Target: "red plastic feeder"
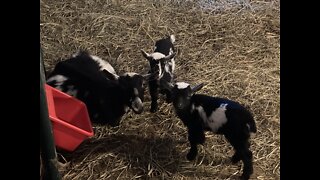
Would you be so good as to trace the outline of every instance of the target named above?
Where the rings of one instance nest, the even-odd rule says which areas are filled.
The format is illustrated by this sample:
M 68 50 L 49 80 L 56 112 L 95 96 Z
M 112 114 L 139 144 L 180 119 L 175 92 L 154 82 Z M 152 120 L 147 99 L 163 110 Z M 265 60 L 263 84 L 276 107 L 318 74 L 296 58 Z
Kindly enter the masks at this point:
M 91 122 L 89 117 L 86 105 L 81 101 L 48 85 L 46 83 L 45 86 L 47 100 L 49 115 L 49 117 L 52 123 L 55 144 L 57 147 L 70 152 L 75 150 L 84 140 L 94 135 L 92 128 Z

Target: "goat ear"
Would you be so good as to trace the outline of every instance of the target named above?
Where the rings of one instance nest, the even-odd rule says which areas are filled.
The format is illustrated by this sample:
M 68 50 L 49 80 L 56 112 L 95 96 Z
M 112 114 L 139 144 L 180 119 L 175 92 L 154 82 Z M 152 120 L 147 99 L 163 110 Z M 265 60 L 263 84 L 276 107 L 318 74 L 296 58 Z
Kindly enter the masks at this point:
M 115 75 L 104 69 L 103 70 L 102 72 L 106 75 L 106 77 L 107 79 L 112 80 L 117 80 L 117 77 Z
M 175 57 L 176 53 L 177 52 L 173 52 L 173 53 L 164 57 L 163 59 L 168 60 L 169 60 Z
M 149 60 L 151 60 L 151 58 L 150 54 L 146 53 L 142 48 L 141 51 L 141 52 L 144 57 Z
M 142 76 L 145 80 L 149 79 L 152 75 L 153 74 L 150 73 L 146 74 L 142 75 Z
M 163 87 L 171 92 L 171 91 L 174 87 L 174 85 L 173 84 L 168 82 L 165 82 L 161 85 L 163 85 Z
M 200 83 L 202 84 L 199 84 L 191 88 L 192 89 L 192 93 L 194 93 L 200 90 L 200 88 L 201 90 L 203 86 L 204 88 L 205 84 L 204 83 Z

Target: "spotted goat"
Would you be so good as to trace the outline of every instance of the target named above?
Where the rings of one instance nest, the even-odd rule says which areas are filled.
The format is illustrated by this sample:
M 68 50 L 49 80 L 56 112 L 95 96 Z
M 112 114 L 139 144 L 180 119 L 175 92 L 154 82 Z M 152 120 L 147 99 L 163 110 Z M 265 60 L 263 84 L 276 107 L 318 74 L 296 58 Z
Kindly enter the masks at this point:
M 97 56 L 91 55 L 86 51 L 80 51 L 72 55 L 69 59 L 58 62 L 53 70 L 47 78 L 47 84 L 81 100 L 86 104 L 91 121 L 97 123 L 104 124 L 108 124 L 112 126 L 118 126 L 123 115 L 131 109 L 138 114 L 142 113 L 143 109 L 144 92 L 144 88 L 143 86 L 144 80 L 149 78 L 149 74 L 141 75 L 137 73 L 125 73 L 119 76 L 111 65 L 106 61 Z
M 241 179 L 247 180 L 253 172 L 252 159 L 253 161 L 252 153 L 249 148 L 250 146 L 249 141 L 250 133 L 256 133 L 256 125 L 252 115 L 245 107 L 234 101 L 222 98 L 207 96 L 209 95 L 198 94 L 194 94 L 205 85 L 202 83 L 196 86 L 192 87 L 188 83 L 182 82 L 178 82 L 174 84 L 167 84 L 167 88 L 172 94 L 173 105 L 177 115 L 187 127 L 188 131 L 188 138 L 191 147 L 187 155 L 187 160 L 194 160 L 198 153 L 197 146 L 199 144 L 204 144 L 205 140 L 205 131 L 210 131 L 214 133 L 224 135 L 233 147 L 235 152 L 231 159 L 234 164 L 242 160 L 244 164 L 243 172 Z
M 174 58 L 176 54 L 174 46 L 175 38 L 174 34 L 167 37 L 156 41 L 155 45 L 154 52 L 150 54 L 145 52 L 144 50 L 141 50 L 142 55 L 149 61 L 150 68 L 149 73 L 151 73 L 149 84 L 149 90 L 151 98 L 151 107 L 150 112 L 156 112 L 158 108 L 157 100 L 158 100 L 159 93 L 166 95 L 166 102 L 171 103 L 171 96 L 169 90 L 165 89 L 163 84 L 168 83 L 172 83 L 174 78 L 175 62 Z

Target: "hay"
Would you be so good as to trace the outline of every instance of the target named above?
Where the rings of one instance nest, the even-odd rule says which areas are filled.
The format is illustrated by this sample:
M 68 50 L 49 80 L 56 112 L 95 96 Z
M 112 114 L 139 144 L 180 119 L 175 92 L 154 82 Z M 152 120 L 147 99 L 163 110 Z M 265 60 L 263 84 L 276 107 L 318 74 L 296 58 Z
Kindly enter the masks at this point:
M 200 0 L 196 1 L 168 0 L 156 1 L 148 0 L 89 1 L 79 0 L 65 1 L 59 0 L 53 1 L 41 0 L 41 42 L 44 53 L 45 67 L 50 71 L 57 62 L 64 58 L 68 57 L 78 49 L 86 49 L 110 62 L 120 74 L 126 71 L 147 72 L 148 63 L 139 52 L 142 48 L 149 52 L 153 49 L 154 41 L 170 34 L 176 34 L 176 46 L 179 52 L 176 58 L 176 72 L 178 79 L 189 82 L 193 84 L 203 82 L 208 83 L 200 92 L 215 96 L 226 97 L 240 102 L 251 108 L 257 122 L 258 133 L 252 137 L 251 141 L 254 160 L 254 173 L 251 179 L 279 179 L 280 173 L 280 97 L 280 52 L 279 1 L 230 0 L 220 1 Z M 188 162 L 185 157 L 189 146 L 187 139 L 186 129 L 175 115 L 171 106 L 160 100 L 160 110 L 154 114 L 149 113 L 150 103 L 150 97 L 146 90 L 145 112 L 141 115 L 130 113 L 124 116 L 120 127 L 115 128 L 96 126 L 94 137 L 85 142 L 72 154 L 64 153 L 59 153 L 62 162 L 66 160 L 70 163 L 62 173 L 64 179 L 215 179 L 235 179 L 241 174 L 242 166 L 238 165 L 232 165 L 229 160 L 233 152 L 232 148 L 223 137 L 206 132 L 207 140 L 204 146 L 199 146 L 199 155 L 194 162 Z

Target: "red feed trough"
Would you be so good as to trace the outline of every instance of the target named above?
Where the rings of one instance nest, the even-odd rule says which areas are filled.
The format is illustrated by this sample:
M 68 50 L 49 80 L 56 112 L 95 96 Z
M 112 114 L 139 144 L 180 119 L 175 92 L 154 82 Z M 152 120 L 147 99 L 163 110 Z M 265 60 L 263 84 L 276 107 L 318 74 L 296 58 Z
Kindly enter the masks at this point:
M 55 144 L 57 147 L 70 152 L 75 150 L 84 140 L 94 135 L 92 128 L 91 122 L 88 114 L 86 105 L 81 101 L 48 85 L 46 83 L 45 88 L 46 92 L 48 108 L 49 113 L 49 117 L 52 123 Z

